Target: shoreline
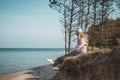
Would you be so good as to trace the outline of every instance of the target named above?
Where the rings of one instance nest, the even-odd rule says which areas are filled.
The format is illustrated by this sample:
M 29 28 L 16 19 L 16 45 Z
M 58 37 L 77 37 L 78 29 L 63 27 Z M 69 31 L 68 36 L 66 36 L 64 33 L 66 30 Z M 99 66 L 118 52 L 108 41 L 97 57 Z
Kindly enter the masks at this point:
M 0 76 L 0 80 L 39 80 L 37 79 L 42 80 L 49 80 L 54 76 L 56 76 L 54 75 L 58 72 L 57 71 L 51 70 L 52 66 L 53 65 L 47 64 L 49 65 L 45 65 L 38 67 L 37 67 L 30 69 L 18 72 L 11 73 L 5 74 L 1 74 Z

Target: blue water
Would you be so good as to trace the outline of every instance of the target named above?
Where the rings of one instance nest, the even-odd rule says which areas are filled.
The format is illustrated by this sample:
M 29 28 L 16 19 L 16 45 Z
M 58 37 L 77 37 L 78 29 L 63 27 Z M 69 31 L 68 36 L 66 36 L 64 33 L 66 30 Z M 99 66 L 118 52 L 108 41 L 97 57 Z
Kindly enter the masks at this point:
M 1 49 L 0 50 L 0 74 L 4 74 L 9 73 L 16 72 L 24 70 L 29 69 L 40 66 L 45 65 L 50 63 L 45 59 L 48 58 L 56 58 L 62 55 L 64 55 L 64 49 L 62 48 L 39 48 L 41 49 L 37 48 L 25 48 L 27 49 L 21 48 L 3 48 Z

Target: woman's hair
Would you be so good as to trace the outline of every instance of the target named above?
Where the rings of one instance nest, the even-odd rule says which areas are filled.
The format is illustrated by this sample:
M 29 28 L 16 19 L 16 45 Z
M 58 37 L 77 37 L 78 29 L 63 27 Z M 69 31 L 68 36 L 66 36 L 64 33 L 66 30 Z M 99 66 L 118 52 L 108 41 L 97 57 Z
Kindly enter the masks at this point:
M 89 42 L 85 34 L 83 33 L 79 33 L 78 36 L 78 40 L 82 38 L 85 40 L 87 47 L 89 43 Z

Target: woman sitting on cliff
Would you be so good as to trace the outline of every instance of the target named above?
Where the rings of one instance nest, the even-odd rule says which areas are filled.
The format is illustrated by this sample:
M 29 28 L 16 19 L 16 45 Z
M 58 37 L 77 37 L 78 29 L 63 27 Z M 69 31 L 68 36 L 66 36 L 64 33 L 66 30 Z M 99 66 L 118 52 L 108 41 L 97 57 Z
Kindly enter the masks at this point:
M 76 31 L 77 39 L 77 44 L 74 50 L 72 51 L 68 54 L 66 54 L 53 60 L 54 59 L 46 59 L 54 65 L 52 66 L 57 66 L 52 68 L 52 69 L 59 70 L 58 66 L 57 68 L 58 64 L 61 64 L 64 60 L 65 58 L 71 56 L 75 56 L 79 54 L 86 53 L 87 52 L 88 40 L 85 35 L 82 31 L 83 30 L 79 27 Z

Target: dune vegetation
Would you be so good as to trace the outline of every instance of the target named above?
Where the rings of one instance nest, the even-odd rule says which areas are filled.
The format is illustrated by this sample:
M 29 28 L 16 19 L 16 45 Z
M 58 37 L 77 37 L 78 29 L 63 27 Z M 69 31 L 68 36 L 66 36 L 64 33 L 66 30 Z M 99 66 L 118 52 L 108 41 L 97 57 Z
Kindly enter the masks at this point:
M 55 75 L 57 76 L 54 76 L 52 80 L 120 80 L 120 46 L 116 47 L 111 50 L 101 50 L 93 52 L 89 52 L 85 54 L 81 54 L 77 56 L 73 57 L 66 58 L 64 62 L 61 64 L 60 71 Z

